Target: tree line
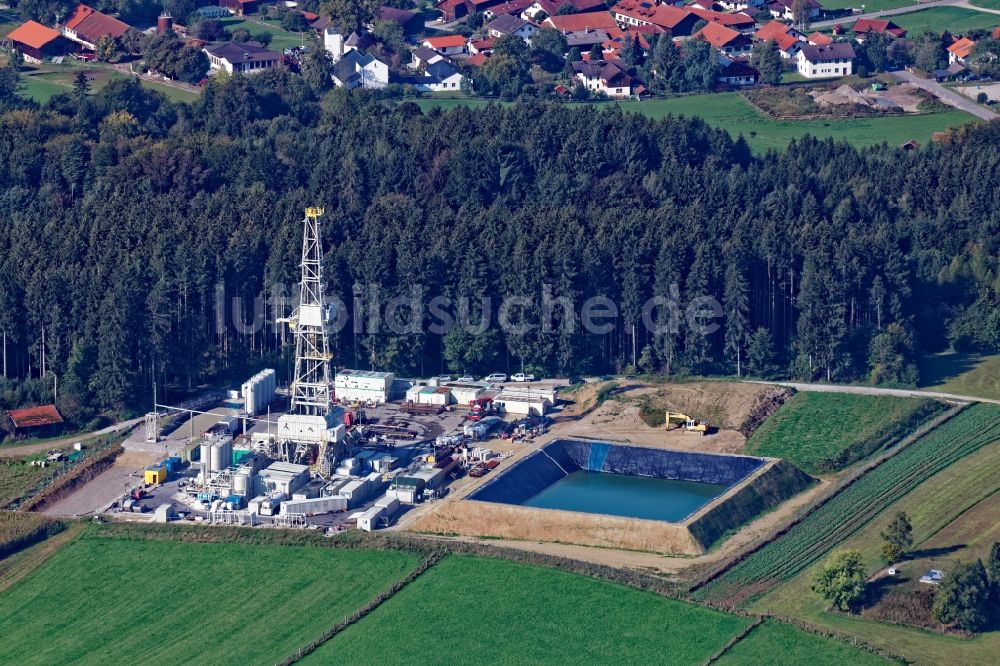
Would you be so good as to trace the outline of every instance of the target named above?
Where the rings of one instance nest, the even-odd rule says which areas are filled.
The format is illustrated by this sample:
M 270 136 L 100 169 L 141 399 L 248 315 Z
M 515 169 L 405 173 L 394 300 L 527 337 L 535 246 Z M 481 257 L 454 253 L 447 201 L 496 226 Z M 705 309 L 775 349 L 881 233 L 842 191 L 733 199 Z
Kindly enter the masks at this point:
M 841 381 L 913 382 L 916 354 L 947 348 L 1000 349 L 1000 187 L 1000 126 L 994 123 L 955 132 L 947 139 L 910 152 L 887 146 L 865 149 L 804 137 L 781 152 L 753 155 L 744 141 L 695 119 L 653 120 L 612 107 L 574 108 L 532 100 L 444 112 L 361 92 L 323 91 L 325 81 L 279 71 L 212 81 L 194 105 L 175 104 L 131 80 L 115 80 L 91 96 L 83 84 L 39 107 L 16 96 L 16 74 L 5 70 L 0 91 L 0 326 L 4 356 L 0 407 L 49 400 L 58 376 L 60 407 L 73 419 L 147 403 L 154 375 L 161 387 L 240 378 L 255 364 L 276 363 L 287 376 L 288 332 L 250 326 L 254 302 L 271 317 L 290 313 L 295 294 L 276 290 L 297 281 L 303 208 L 324 206 L 325 277 L 331 294 L 351 304 L 356 286 L 376 285 L 386 300 L 422 284 L 426 301 L 440 295 L 477 304 L 489 297 L 492 322 L 502 301 L 516 295 L 536 304 L 544 288 L 577 304 L 599 294 L 618 305 L 612 329 L 596 333 L 582 326 L 580 310 L 555 310 L 553 327 L 454 329 L 446 335 L 344 326 L 334 337 L 337 365 L 392 370 L 407 376 L 517 369 L 560 375 L 637 370 L 675 374 L 747 374 Z M 643 306 L 653 297 L 685 304 L 706 294 L 720 302 L 721 326 L 706 335 L 685 317 L 675 326 L 645 327 Z M 650 315 L 662 324 L 666 307 Z

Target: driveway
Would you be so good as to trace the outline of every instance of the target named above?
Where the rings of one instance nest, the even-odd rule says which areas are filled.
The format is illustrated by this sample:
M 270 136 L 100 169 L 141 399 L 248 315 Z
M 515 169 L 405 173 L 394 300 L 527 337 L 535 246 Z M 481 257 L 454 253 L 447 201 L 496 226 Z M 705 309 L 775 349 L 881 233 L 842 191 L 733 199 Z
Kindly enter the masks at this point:
M 942 102 L 987 121 L 997 119 L 998 115 L 991 110 L 983 107 L 971 100 L 956 92 L 929 79 L 924 79 L 906 70 L 900 70 L 889 73 L 894 77 L 903 81 L 911 83 L 929 92 L 939 98 Z

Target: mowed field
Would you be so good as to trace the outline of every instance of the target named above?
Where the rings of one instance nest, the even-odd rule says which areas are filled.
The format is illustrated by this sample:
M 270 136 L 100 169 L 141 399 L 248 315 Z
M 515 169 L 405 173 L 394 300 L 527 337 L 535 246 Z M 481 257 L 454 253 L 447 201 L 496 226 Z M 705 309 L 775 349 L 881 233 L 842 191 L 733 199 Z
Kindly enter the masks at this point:
M 837 547 L 861 550 L 870 574 L 882 567 L 878 554 L 880 535 L 897 511 L 905 511 L 912 521 L 914 545 L 912 556 L 899 565 L 901 575 L 911 581 L 933 566 L 947 572 L 956 561 L 968 561 L 987 556 L 992 543 L 1000 538 L 1000 442 L 981 449 L 927 480 L 895 504 L 855 536 Z M 802 620 L 830 630 L 855 636 L 919 663 L 932 664 L 975 664 L 995 663 L 995 656 L 1000 649 L 1000 631 L 992 630 L 970 640 L 936 634 L 925 630 L 870 621 L 860 617 L 828 612 L 825 605 L 810 589 L 812 569 L 808 569 L 760 600 L 752 609 Z M 909 589 L 920 585 L 911 583 Z
M 825 462 L 835 460 L 846 450 L 869 442 L 872 450 L 882 447 L 915 428 L 925 414 L 931 412 L 937 405 L 931 401 L 918 399 L 814 392 L 800 392 L 793 396 L 753 434 L 747 444 L 747 451 L 754 454 L 788 459 L 804 470 L 811 473 L 828 472 L 844 465 Z
M 913 138 L 922 144 L 927 143 L 934 133 L 963 124 L 978 121 L 973 116 L 957 110 L 918 115 L 832 120 L 810 120 L 788 121 L 767 119 L 751 107 L 736 93 L 715 93 L 638 101 L 603 102 L 586 105 L 595 108 L 617 105 L 627 111 L 639 113 L 658 120 L 671 114 L 703 119 L 710 125 L 725 129 L 734 137 L 742 134 L 754 152 L 764 152 L 769 149 L 782 150 L 793 140 L 807 135 L 845 141 L 859 147 L 882 144 L 899 145 Z M 470 98 L 427 98 L 415 101 L 425 111 L 436 106 L 445 110 L 459 106 L 476 107 L 490 103 L 486 100 Z
M 326 643 L 306 659 L 307 663 L 480 664 L 553 664 L 642 663 L 700 664 L 750 623 L 748 619 L 661 597 L 655 594 L 560 571 L 487 558 L 449 556 L 366 617 Z M 819 659 L 836 658 L 846 647 L 848 656 L 857 656 L 852 647 L 818 638 L 813 647 Z M 790 663 L 777 645 L 770 663 Z
M 4 663 L 130 663 L 139 659 L 151 663 L 275 663 L 315 638 L 413 569 L 419 558 L 408 553 L 258 545 L 126 540 L 84 535 L 65 546 L 39 569 L 0 595 L 0 634 L 3 638 Z
M 768 620 L 752 630 L 714 663 L 724 666 L 744 666 L 780 664 L 808 664 L 812 666 L 873 666 L 892 663 L 873 653 L 857 649 L 850 645 L 829 640 L 803 631 L 787 624 Z
M 860 9 L 864 4 L 864 10 L 868 13 L 909 6 L 916 4 L 916 0 L 825 0 L 822 4 L 823 8 L 829 10 L 851 8 L 855 8 Z M 853 23 L 852 17 L 844 17 L 844 23 Z
M 928 31 L 938 33 L 946 30 L 954 34 L 962 34 L 973 29 L 989 28 L 1000 24 L 1000 15 L 976 11 L 960 7 L 948 6 L 940 6 L 917 11 L 912 13 L 901 14 L 890 17 L 892 21 L 909 32 L 911 36 L 915 36 L 922 32 Z
M 272 40 L 268 48 L 279 52 L 286 48 L 301 46 L 304 42 L 307 45 L 315 44 L 316 40 L 313 32 L 298 33 L 286 31 L 279 26 L 269 23 L 259 23 L 255 21 L 250 21 L 237 17 L 221 19 L 220 23 L 230 32 L 240 29 L 246 29 L 253 35 L 265 32 L 271 34 Z
M 111 81 L 126 78 L 125 74 L 106 68 L 100 67 L 87 69 L 75 64 L 66 64 L 62 65 L 45 65 L 33 71 L 22 72 L 19 94 L 42 104 L 48 102 L 53 96 L 72 91 L 75 76 L 81 70 L 86 72 L 89 80 L 89 86 L 92 93 L 99 91 Z M 197 93 L 184 89 L 180 89 L 140 78 L 141 86 L 158 91 L 174 102 L 191 102 L 198 98 Z
M 971 353 L 946 352 L 923 357 L 919 362 L 920 376 L 920 388 L 984 398 L 1000 400 L 1000 354 L 987 356 Z

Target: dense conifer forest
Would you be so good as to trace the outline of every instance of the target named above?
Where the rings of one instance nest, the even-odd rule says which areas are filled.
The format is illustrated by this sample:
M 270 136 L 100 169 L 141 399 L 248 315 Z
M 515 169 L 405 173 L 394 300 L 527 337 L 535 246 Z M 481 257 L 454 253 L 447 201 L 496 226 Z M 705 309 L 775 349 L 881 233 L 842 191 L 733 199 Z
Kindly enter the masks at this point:
M 347 323 L 335 335 L 337 365 L 393 370 L 404 375 L 525 369 L 563 375 L 620 371 L 801 377 L 839 381 L 913 382 L 916 355 L 946 348 L 1000 350 L 1000 125 L 980 126 L 910 152 L 891 146 L 866 150 L 805 138 L 783 152 L 754 157 L 744 142 L 694 119 L 652 120 L 622 112 L 527 101 L 507 106 L 422 113 L 415 104 L 339 92 L 318 95 L 301 77 L 271 73 L 210 84 L 194 106 L 174 104 L 130 81 L 114 81 L 96 95 L 72 91 L 39 108 L 6 93 L 0 101 L 0 331 L 4 335 L 5 379 L 0 380 L 0 408 L 48 400 L 57 375 L 60 406 L 70 420 L 147 403 L 154 369 L 161 385 L 187 386 L 239 377 L 256 364 L 287 361 L 287 331 L 252 325 L 254 301 L 261 316 L 287 315 L 294 303 L 304 206 L 321 205 L 329 294 L 344 300 L 338 316 L 351 315 L 355 294 L 390 299 L 421 287 L 422 303 L 441 296 L 471 301 L 469 323 L 481 323 L 483 298 L 493 325 L 457 327 L 445 335 L 432 332 L 433 310 L 423 310 L 418 333 Z M 669 327 L 669 306 L 648 310 L 649 298 L 688 304 L 705 295 L 721 304 L 718 330 L 696 334 L 690 316 Z M 496 326 L 504 298 L 526 298 L 506 314 L 520 323 L 536 322 L 542 297 L 569 298 L 573 308 L 554 307 L 550 326 Z M 600 294 L 619 310 L 610 330 L 581 326 L 583 302 Z

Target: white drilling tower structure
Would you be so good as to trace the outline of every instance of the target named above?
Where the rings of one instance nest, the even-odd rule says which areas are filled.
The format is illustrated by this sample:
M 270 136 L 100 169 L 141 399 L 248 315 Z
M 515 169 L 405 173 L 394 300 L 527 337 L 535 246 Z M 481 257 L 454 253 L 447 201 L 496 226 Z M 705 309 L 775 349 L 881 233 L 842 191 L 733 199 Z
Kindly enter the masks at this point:
M 338 432 L 342 434 L 343 428 L 336 428 L 331 401 L 333 397 L 330 363 L 333 359 L 329 349 L 328 330 L 328 312 L 323 293 L 322 266 L 322 246 L 319 233 L 319 221 L 324 212 L 322 208 L 310 207 L 305 212 L 301 266 L 300 299 L 297 307 L 286 321 L 294 334 L 296 349 L 294 376 L 290 389 L 291 408 L 288 414 L 279 417 L 276 437 L 279 453 L 285 461 L 315 465 L 320 471 L 328 474 L 336 449 L 331 450 L 328 445 L 338 441 Z

